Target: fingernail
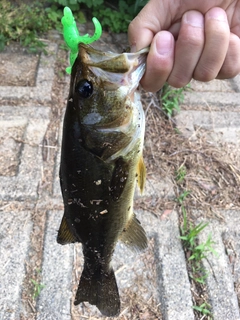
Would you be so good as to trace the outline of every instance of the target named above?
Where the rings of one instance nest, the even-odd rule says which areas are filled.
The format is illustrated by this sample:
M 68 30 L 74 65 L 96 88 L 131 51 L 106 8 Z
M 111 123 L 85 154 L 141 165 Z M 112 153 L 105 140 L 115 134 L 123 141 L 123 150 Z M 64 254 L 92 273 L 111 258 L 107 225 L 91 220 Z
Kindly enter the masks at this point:
M 170 32 L 164 31 L 162 31 L 162 32 L 158 34 L 156 41 L 156 49 L 158 53 L 159 54 L 163 56 L 167 56 L 172 52 L 173 42 L 173 37 Z
M 210 18 L 221 21 L 227 21 L 227 19 L 225 11 L 222 10 L 224 9 L 219 8 L 215 8 L 211 10 L 210 9 L 208 13 L 207 14 L 207 18 Z
M 204 25 L 204 19 L 203 15 L 199 12 L 195 11 L 189 11 L 184 14 L 183 19 L 184 22 L 191 25 L 191 26 L 198 27 L 203 27 Z

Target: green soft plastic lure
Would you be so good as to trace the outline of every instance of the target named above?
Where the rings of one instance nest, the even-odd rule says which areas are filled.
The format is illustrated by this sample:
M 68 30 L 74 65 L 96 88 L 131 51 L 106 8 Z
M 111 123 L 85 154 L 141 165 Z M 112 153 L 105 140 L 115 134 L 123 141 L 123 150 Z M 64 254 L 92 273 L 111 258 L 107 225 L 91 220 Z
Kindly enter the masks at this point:
M 92 43 L 100 38 L 102 34 L 102 28 L 100 23 L 97 18 L 94 17 L 92 20 L 95 27 L 95 31 L 93 36 L 89 36 L 89 34 L 86 34 L 82 36 L 79 35 L 79 32 L 77 28 L 76 23 L 71 10 L 69 7 L 65 7 L 63 11 L 64 15 L 61 20 L 63 27 L 63 36 L 65 41 L 67 45 L 70 49 L 70 67 L 66 67 L 66 72 L 71 75 L 71 70 L 74 63 L 77 57 L 78 53 L 78 44 L 81 43 L 88 44 Z

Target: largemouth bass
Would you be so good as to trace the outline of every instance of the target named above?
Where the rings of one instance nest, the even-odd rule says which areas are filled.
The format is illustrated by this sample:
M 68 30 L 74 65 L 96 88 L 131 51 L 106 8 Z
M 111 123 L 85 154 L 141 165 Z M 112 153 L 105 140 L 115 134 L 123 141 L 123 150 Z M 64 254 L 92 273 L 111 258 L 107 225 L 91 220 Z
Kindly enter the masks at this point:
M 70 89 L 64 122 L 60 171 L 60 180 L 64 206 L 64 214 L 58 234 L 57 241 L 62 244 L 81 242 L 84 258 L 84 266 L 74 304 L 76 305 L 84 301 L 96 306 L 104 316 L 116 316 L 120 310 L 120 300 L 114 272 L 111 266 L 111 260 L 117 241 L 121 240 L 127 245 L 138 250 L 146 248 L 147 242 L 146 234 L 133 212 L 133 200 L 136 181 L 142 191 L 144 186 L 145 170 L 142 155 L 145 125 L 145 119 L 139 95 L 136 91 L 140 80 L 145 70 L 146 55 L 149 49 L 144 49 L 136 53 L 104 53 L 84 44 L 79 44 L 79 54 L 73 66 L 71 76 Z

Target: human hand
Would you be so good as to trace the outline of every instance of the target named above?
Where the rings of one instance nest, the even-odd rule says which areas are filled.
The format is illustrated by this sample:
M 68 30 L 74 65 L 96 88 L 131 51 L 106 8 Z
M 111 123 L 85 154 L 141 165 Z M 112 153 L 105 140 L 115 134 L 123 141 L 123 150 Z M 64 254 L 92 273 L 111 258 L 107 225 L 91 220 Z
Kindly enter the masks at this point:
M 145 90 L 154 92 L 160 89 L 166 81 L 173 87 L 183 87 L 193 79 L 206 82 L 215 79 L 224 79 L 231 78 L 240 73 L 240 0 L 204 0 L 200 1 L 192 0 L 150 0 L 134 20 L 130 23 L 128 32 L 129 38 L 129 42 L 133 51 L 139 50 L 150 45 L 150 50 L 147 59 L 146 72 L 142 79 L 141 84 Z

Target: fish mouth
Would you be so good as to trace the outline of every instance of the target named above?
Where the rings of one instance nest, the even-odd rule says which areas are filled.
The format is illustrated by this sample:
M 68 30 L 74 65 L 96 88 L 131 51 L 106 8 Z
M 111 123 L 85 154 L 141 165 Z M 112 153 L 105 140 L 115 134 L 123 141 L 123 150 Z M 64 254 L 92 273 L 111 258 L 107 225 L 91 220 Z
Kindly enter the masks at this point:
M 124 157 L 129 154 L 135 147 L 142 151 L 142 146 L 144 138 L 145 120 L 144 111 L 143 111 L 139 94 L 136 90 L 145 71 L 146 60 L 149 48 L 143 49 L 135 53 L 123 53 L 119 54 L 110 52 L 102 52 L 88 45 L 79 44 L 79 60 L 86 75 L 90 76 L 93 82 L 96 81 L 96 84 L 107 101 L 107 96 L 111 97 L 109 104 L 111 106 L 109 113 L 113 115 L 112 117 L 105 116 L 106 110 L 104 105 L 99 107 L 101 121 L 94 121 L 90 123 L 89 119 L 84 118 L 82 123 L 88 131 L 95 132 L 99 142 L 98 144 L 108 141 L 112 144 L 113 134 L 115 138 L 115 145 L 104 149 L 104 153 L 100 153 L 105 162 L 111 162 L 121 156 Z
M 128 87 L 128 94 L 132 92 L 137 88 L 142 77 L 145 71 L 146 59 L 149 48 L 145 48 L 135 53 L 123 53 L 119 54 L 111 52 L 103 52 L 96 49 L 90 46 L 81 43 L 79 46 L 79 54 L 83 63 L 92 71 L 95 76 L 101 78 L 101 81 L 104 82 L 104 86 L 109 90 L 114 90 L 122 86 L 124 87 Z

